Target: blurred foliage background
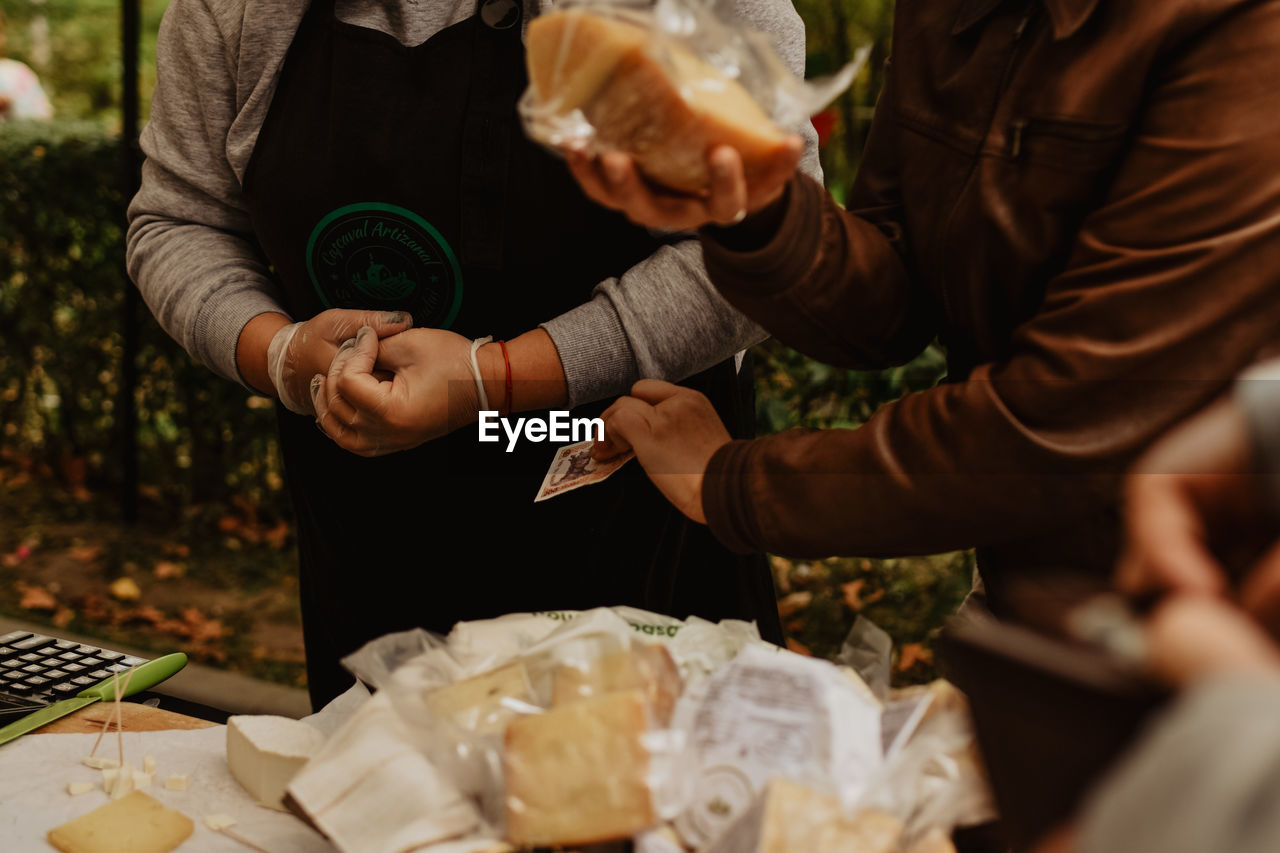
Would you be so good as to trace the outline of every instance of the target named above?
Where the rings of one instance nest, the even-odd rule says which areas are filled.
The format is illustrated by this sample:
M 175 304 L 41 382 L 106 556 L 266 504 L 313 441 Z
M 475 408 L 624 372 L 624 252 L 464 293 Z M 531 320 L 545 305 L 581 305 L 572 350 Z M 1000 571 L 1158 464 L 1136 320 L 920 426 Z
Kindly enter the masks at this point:
M 169 627 L 168 643 L 206 641 L 207 658 L 292 683 L 301 679 L 300 660 L 286 660 L 250 640 L 249 614 L 225 602 L 202 621 L 176 618 L 182 602 L 161 590 L 178 582 L 238 593 L 245 601 L 271 590 L 286 598 L 293 588 L 293 549 L 271 405 L 204 371 L 147 317 L 136 366 L 143 524 L 127 532 L 119 527 L 120 431 L 117 426 L 124 288 L 120 96 L 119 8 L 113 0 L 0 0 L 7 27 L 7 54 L 32 66 L 49 92 L 57 118 L 51 123 L 0 123 L 0 487 L 0 611 L 153 647 L 157 630 Z M 794 649 L 831 656 L 860 612 L 885 627 L 896 639 L 902 680 L 933 676 L 928 640 L 968 590 L 972 562 L 968 553 L 893 560 L 845 558 L 808 563 L 774 559 L 781 608 Z M 856 428 L 882 403 L 936 383 L 944 373 L 944 356 L 934 347 L 904 367 L 877 374 L 834 369 L 771 341 L 757 352 L 759 427 L 763 434 L 796 426 Z M 871 60 L 848 92 L 814 121 L 823 135 L 822 157 L 828 188 L 843 201 L 852 182 L 878 90 L 892 26 L 892 0 L 799 0 L 796 6 L 808 24 L 809 76 L 833 73 L 863 44 L 873 45 Z M 144 0 L 141 79 L 144 121 L 154 81 L 154 38 L 166 0 Z M 100 579 L 101 591 L 68 588 L 85 582 L 82 576 Z M 296 627 L 296 614 L 277 602 L 281 622 Z M 151 602 L 172 600 L 169 612 Z

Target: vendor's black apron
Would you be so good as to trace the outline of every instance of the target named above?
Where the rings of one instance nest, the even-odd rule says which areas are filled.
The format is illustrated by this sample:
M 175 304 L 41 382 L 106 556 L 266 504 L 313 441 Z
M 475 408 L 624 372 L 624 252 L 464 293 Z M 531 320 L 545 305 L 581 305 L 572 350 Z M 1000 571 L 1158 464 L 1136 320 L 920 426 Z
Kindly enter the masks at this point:
M 449 328 L 465 336 L 513 337 L 589 299 L 594 285 L 631 267 L 661 245 L 647 232 L 588 202 L 561 163 L 524 137 L 515 104 L 526 83 L 518 6 L 508 0 L 490 0 L 476 15 L 409 49 L 389 35 L 336 20 L 332 0 L 316 0 L 295 36 L 244 181 L 256 237 L 279 277 L 296 320 L 330 307 L 406 309 L 420 326 Z M 628 604 L 680 616 L 757 619 L 766 638 L 781 640 L 772 587 L 763 558 L 736 558 L 668 505 L 633 462 L 606 482 L 535 505 L 533 499 L 556 448 L 549 444 L 479 444 L 473 426 L 405 453 L 367 460 L 337 448 L 309 419 L 280 409 L 281 442 L 298 524 L 304 628 L 312 703 L 320 704 L 351 683 L 337 661 L 374 636 L 419 625 L 443 633 L 455 622 L 513 612 Z M 750 370 L 738 375 L 729 360 L 687 382 L 708 394 L 737 437 L 752 429 Z M 574 411 L 575 416 L 595 416 L 604 403 Z

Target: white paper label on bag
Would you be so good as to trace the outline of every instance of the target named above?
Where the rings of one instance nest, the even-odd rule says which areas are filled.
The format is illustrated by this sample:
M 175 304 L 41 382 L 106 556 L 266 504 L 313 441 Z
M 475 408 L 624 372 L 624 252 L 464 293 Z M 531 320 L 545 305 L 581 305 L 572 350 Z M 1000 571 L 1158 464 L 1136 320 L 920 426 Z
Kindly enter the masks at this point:
M 685 841 L 700 845 L 711 841 L 746 809 L 771 778 L 784 777 L 837 795 L 846 805 L 855 801 L 882 762 L 879 708 L 849 682 L 833 664 L 788 653 L 749 647 L 711 678 L 681 698 L 674 724 L 688 736 L 690 804 L 675 822 Z

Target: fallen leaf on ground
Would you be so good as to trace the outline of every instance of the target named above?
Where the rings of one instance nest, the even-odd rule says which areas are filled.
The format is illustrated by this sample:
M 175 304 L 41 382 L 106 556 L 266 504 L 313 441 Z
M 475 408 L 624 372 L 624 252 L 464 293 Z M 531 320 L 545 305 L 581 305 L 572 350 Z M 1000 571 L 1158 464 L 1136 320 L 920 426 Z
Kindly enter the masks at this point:
M 137 583 L 130 577 L 125 576 L 117 579 L 110 584 L 109 589 L 111 595 L 118 600 L 125 601 L 132 601 L 141 598 L 141 591 Z
M 930 664 L 933 660 L 932 651 L 919 643 L 911 643 L 901 647 L 898 660 L 897 671 L 904 672 L 909 670 L 919 663 Z
M 92 562 L 97 560 L 100 556 L 103 550 L 102 546 L 73 546 L 66 551 L 67 555 L 71 558 L 79 562 Z
M 181 615 L 182 621 L 188 625 L 191 632 L 190 636 L 193 643 L 207 643 L 222 639 L 225 635 L 226 631 L 220 620 L 206 618 L 197 608 L 186 608 Z
M 144 605 L 122 614 L 123 621 L 141 622 L 145 622 L 153 625 L 157 625 L 165 619 L 164 615 L 159 609 L 152 605 Z
M 810 591 L 799 591 L 786 596 L 778 601 L 778 610 L 780 617 L 785 619 L 800 610 L 806 608 L 811 604 L 813 595 Z
M 159 580 L 163 580 L 185 576 L 185 567 L 181 564 L 166 560 L 156 562 L 153 568 L 153 576 Z
M 25 610 L 32 610 L 51 611 L 56 609 L 58 605 L 56 599 L 42 586 L 26 586 L 22 591 L 19 607 Z
M 290 531 L 289 525 L 285 521 L 281 520 L 273 527 L 263 533 L 262 539 L 273 548 L 277 550 L 283 549 L 287 542 Z
M 79 598 L 79 605 L 85 618 L 92 623 L 101 624 L 110 622 L 113 618 L 112 608 L 101 596 L 95 593 L 90 593 Z
M 861 597 L 861 592 L 866 583 L 866 579 L 858 579 L 842 584 L 841 586 L 844 602 L 852 611 L 857 612 L 862 609 L 864 602 Z
M 74 620 L 75 616 L 75 611 L 67 607 L 62 607 L 56 612 L 51 621 L 56 628 L 64 628 Z

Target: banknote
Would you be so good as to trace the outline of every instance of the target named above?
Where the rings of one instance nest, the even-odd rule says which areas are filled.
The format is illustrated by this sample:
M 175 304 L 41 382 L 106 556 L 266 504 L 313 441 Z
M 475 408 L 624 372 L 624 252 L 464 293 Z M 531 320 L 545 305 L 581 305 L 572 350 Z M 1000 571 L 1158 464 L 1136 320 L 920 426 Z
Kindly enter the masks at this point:
M 597 460 L 592 457 L 593 440 L 561 447 L 556 454 L 538 492 L 534 502 L 541 502 L 569 491 L 605 480 L 635 456 L 631 451 L 607 460 Z

